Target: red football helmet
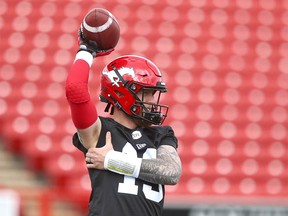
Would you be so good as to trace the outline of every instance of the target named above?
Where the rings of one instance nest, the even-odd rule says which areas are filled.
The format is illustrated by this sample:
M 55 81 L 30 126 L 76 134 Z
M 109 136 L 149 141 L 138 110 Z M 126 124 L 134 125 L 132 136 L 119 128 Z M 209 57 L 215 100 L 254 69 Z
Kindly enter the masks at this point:
M 110 105 L 123 111 L 128 115 L 134 118 L 139 119 L 143 122 L 147 122 L 158 125 L 162 124 L 167 116 L 168 106 L 159 104 L 161 94 L 167 91 L 165 83 L 161 81 L 162 76 L 159 70 L 155 64 L 146 58 L 134 55 L 125 55 L 117 58 L 111 62 L 103 69 L 101 79 L 101 87 L 100 100 L 108 104 L 105 111 L 109 110 Z M 156 101 L 152 103 L 143 101 L 145 91 L 153 91 L 154 94 L 154 98 L 158 97 Z M 136 95 L 142 90 L 142 99 Z

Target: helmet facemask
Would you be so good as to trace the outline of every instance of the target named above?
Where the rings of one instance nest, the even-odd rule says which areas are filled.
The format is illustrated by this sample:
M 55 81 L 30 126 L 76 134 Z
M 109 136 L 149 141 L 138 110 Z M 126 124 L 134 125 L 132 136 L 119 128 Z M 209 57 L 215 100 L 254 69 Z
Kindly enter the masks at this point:
M 162 88 L 160 84 L 158 85 L 161 87 L 146 87 L 141 85 L 142 84 L 137 84 L 133 83 L 132 85 L 138 85 L 138 90 L 140 85 L 140 92 L 141 97 L 138 96 L 137 93 L 130 90 L 134 97 L 135 97 L 135 101 L 133 105 L 131 107 L 131 111 L 132 115 L 131 116 L 141 121 L 137 121 L 139 125 L 140 124 L 148 125 L 151 124 L 161 125 L 164 121 L 167 116 L 168 110 L 168 106 L 160 104 L 160 100 L 161 96 L 162 93 L 166 92 L 166 88 Z M 150 92 L 151 90 L 153 93 L 154 98 L 155 102 L 145 102 L 145 96 L 146 92 Z

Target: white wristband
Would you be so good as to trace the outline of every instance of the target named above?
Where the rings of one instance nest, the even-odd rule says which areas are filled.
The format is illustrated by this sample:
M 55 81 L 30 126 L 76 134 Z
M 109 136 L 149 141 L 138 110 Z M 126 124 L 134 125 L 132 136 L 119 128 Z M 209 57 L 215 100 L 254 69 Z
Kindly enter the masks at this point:
M 93 60 L 93 56 L 89 52 L 82 50 L 83 51 L 79 51 L 76 55 L 74 62 L 79 59 L 81 59 L 87 62 L 90 67 L 92 66 Z
M 139 176 L 142 159 L 134 156 L 134 157 L 127 154 L 126 154 L 112 150 L 107 153 L 107 154 L 104 161 L 104 168 L 113 172 L 124 175 L 131 176 L 135 177 L 136 178 Z

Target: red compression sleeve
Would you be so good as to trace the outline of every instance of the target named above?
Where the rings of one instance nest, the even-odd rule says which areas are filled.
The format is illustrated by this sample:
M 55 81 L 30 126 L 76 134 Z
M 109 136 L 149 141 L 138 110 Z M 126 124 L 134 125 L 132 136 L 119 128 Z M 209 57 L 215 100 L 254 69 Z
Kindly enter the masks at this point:
M 89 127 L 96 121 L 98 117 L 96 108 L 93 102 L 90 97 L 88 89 L 88 85 L 89 71 L 92 64 L 93 58 L 91 54 L 85 51 L 81 51 L 77 53 L 77 54 L 74 62 L 69 72 L 66 82 L 66 97 L 69 103 L 73 122 L 76 128 L 80 129 L 84 129 Z

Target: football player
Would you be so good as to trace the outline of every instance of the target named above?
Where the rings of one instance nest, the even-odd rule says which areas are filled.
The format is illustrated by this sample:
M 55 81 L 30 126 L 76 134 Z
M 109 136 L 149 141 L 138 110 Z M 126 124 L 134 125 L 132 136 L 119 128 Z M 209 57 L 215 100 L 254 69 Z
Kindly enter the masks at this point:
M 111 54 L 112 50 L 100 50 L 95 46 L 84 40 L 80 30 L 79 34 L 80 46 L 68 75 L 66 83 L 66 95 L 71 111 L 72 119 L 77 131 L 73 137 L 73 144 L 84 153 L 91 181 L 92 190 L 89 203 L 89 216 L 96 215 L 106 216 L 110 215 L 125 216 L 162 216 L 165 190 L 164 185 L 173 185 L 177 184 L 181 175 L 181 162 L 176 150 L 178 145 L 177 140 L 171 127 L 162 125 L 167 115 L 168 107 L 159 103 L 162 94 L 167 91 L 160 72 L 156 65 L 146 58 L 134 55 L 127 55 L 116 58 L 105 67 L 101 74 L 101 83 L 100 100 L 108 105 L 105 110 L 110 112 L 111 116 L 107 117 L 98 116 L 96 107 L 91 99 L 88 89 L 89 72 L 95 57 Z

